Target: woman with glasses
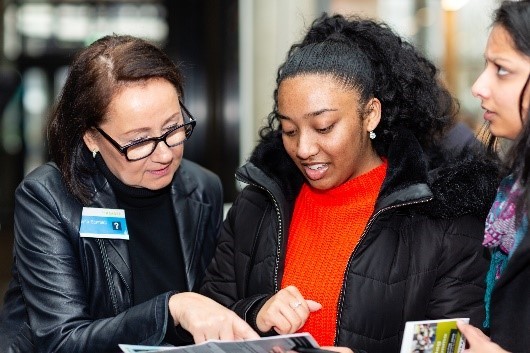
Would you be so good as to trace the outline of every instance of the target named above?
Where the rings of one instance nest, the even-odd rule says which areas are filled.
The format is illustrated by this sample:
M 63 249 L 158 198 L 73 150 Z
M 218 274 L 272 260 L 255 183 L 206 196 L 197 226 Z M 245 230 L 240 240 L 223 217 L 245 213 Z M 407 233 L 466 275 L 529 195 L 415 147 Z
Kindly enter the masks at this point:
M 530 1 L 504 1 L 496 11 L 484 54 L 485 68 L 472 87 L 472 94 L 481 100 L 481 105 L 484 110 L 484 118 L 490 134 L 489 145 L 493 150 L 498 150 L 496 140 L 505 139 L 513 142 L 508 152 L 501 151 L 505 157 L 506 175 L 498 190 L 496 198 L 487 217 L 483 245 L 491 251 L 492 259 L 487 277 L 487 288 L 485 298 L 486 320 L 474 326 L 461 324 L 460 328 L 468 340 L 470 353 L 487 352 L 528 352 L 530 348 L 530 246 L 530 236 L 528 232 L 528 212 L 530 208 L 530 164 L 530 125 L 528 121 L 530 114 Z M 480 331 L 489 332 L 489 337 Z
M 175 64 L 157 47 L 135 37 L 114 35 L 102 38 L 80 52 L 73 62 L 62 92 L 48 124 L 47 132 L 51 161 L 28 174 L 17 189 L 15 199 L 15 237 L 13 278 L 6 294 L 0 325 L 0 352 L 116 352 L 119 344 L 159 345 L 192 343 L 190 334 L 196 342 L 212 339 L 254 338 L 258 335 L 232 312 L 211 300 L 193 292 L 201 282 L 206 267 L 212 258 L 222 218 L 222 189 L 218 176 L 183 158 L 184 143 L 193 133 L 195 121 L 183 104 L 182 76 Z

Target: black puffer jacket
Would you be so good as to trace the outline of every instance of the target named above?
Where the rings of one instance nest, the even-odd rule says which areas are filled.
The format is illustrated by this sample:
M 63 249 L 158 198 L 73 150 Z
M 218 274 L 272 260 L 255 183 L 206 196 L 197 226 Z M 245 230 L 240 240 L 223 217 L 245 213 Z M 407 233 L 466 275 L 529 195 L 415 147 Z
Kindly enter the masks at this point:
M 438 165 L 428 166 L 427 159 L 416 139 L 410 133 L 402 133 L 392 142 L 388 155 L 388 171 L 373 213 L 359 243 L 351 255 L 344 276 L 343 286 L 339 297 L 335 344 L 374 353 L 379 352 L 386 353 L 399 352 L 404 324 L 410 320 L 470 317 L 473 324 L 481 323 L 483 318 L 484 277 L 488 267 L 489 255 L 481 245 L 485 217 L 493 200 L 497 184 L 497 167 L 477 154 L 450 161 L 438 157 Z M 249 185 L 243 190 L 230 210 L 224 223 L 216 255 L 208 269 L 201 292 L 232 308 L 255 327 L 255 315 L 265 300 L 280 289 L 289 227 L 295 199 L 303 180 L 278 139 L 258 146 L 249 162 L 238 170 L 235 177 Z
M 15 199 L 15 235 L 13 277 L 6 295 L 3 310 L 0 314 L 0 353 L 60 352 L 83 352 L 90 353 L 117 352 L 119 343 L 158 345 L 163 341 L 168 323 L 172 321 L 167 310 L 170 291 L 138 305 L 133 305 L 133 278 L 127 240 L 80 237 L 79 232 L 83 206 L 67 192 L 59 171 L 54 163 L 47 163 L 29 174 L 17 189 Z M 219 177 L 192 162 L 183 160 L 172 181 L 170 192 L 182 250 L 188 290 L 196 290 L 201 283 L 205 270 L 213 255 L 222 219 L 222 189 Z M 92 179 L 95 192 L 90 207 L 105 208 L 117 208 L 117 200 L 108 182 L 100 173 Z

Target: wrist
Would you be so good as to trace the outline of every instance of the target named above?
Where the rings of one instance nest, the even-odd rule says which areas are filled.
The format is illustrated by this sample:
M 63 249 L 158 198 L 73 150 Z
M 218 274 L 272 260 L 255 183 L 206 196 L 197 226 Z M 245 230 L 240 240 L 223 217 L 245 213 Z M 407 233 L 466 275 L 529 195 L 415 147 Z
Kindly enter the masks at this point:
M 180 316 L 181 314 L 179 308 L 183 307 L 181 303 L 182 299 L 183 293 L 177 293 L 172 295 L 171 295 L 168 301 L 168 306 L 169 312 L 173 320 L 174 324 L 174 326 L 178 326 L 180 324 L 181 320 Z
M 262 298 L 252 305 L 249 310 L 250 314 L 248 320 L 248 324 L 261 336 L 272 336 L 277 334 L 275 330 L 271 328 L 272 329 L 266 330 L 261 330 L 258 324 L 258 317 L 261 310 L 265 304 L 265 303 L 273 296 L 269 295 Z

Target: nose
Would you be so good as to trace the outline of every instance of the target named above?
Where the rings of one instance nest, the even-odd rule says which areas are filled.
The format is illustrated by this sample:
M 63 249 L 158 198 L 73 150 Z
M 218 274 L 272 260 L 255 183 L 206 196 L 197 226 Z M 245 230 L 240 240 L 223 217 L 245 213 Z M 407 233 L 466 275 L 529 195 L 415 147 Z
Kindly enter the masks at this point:
M 488 75 L 486 70 L 484 70 L 476 80 L 472 86 L 471 91 L 474 97 L 481 99 L 489 98 L 490 94 L 490 90 L 488 84 Z
M 319 148 L 318 144 L 312 133 L 306 132 L 301 132 L 299 136 L 297 147 L 297 151 L 296 153 L 297 157 L 303 160 L 307 159 L 319 153 Z
M 152 160 L 156 162 L 165 163 L 169 162 L 173 158 L 173 154 L 170 147 L 168 147 L 164 141 L 159 141 L 159 142 L 155 148 L 151 156 Z M 172 147 L 175 148 L 177 147 Z

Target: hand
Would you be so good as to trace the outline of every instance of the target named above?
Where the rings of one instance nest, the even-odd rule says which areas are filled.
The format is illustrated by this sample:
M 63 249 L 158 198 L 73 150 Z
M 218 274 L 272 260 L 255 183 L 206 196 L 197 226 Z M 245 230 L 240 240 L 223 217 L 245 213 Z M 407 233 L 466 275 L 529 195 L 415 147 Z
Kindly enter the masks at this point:
M 464 350 L 464 353 L 509 353 L 503 349 L 498 345 L 493 342 L 479 329 L 469 324 L 459 321 L 458 320 L 457 325 L 459 329 L 465 337 L 469 345 L 468 349 Z
M 258 313 L 256 320 L 256 324 L 259 330 L 263 332 L 267 332 L 272 329 L 281 334 L 287 334 L 296 332 L 303 326 L 308 318 L 310 313 L 322 309 L 321 304 L 311 300 L 305 300 L 296 287 L 292 286 L 288 286 L 278 292 L 265 303 Z
M 339 353 L 353 353 L 352 349 L 351 349 L 347 347 L 326 346 L 322 346 L 321 349 L 326 350 L 333 351 Z
M 232 311 L 228 309 L 209 298 L 193 292 L 186 292 L 172 295 L 169 300 L 169 309 L 174 321 L 175 326 L 180 325 L 186 330 L 192 334 L 196 344 L 211 339 L 230 340 L 253 339 L 259 338 L 259 336 L 245 321 L 240 318 Z

